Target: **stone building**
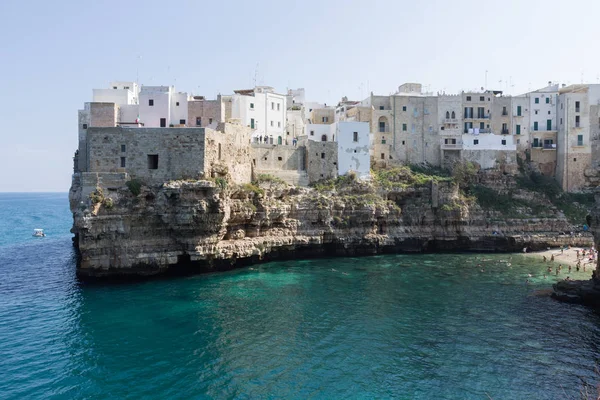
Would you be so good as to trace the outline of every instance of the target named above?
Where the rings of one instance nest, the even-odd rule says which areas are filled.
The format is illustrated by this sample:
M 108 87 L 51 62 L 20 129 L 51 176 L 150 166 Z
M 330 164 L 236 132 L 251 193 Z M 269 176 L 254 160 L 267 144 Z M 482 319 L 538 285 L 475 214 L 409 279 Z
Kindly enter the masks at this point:
M 193 96 L 192 99 L 188 100 L 188 120 L 187 127 L 212 127 L 213 129 L 220 123 L 225 122 L 225 102 L 223 102 L 220 94 L 216 100 L 207 100 L 202 96 Z

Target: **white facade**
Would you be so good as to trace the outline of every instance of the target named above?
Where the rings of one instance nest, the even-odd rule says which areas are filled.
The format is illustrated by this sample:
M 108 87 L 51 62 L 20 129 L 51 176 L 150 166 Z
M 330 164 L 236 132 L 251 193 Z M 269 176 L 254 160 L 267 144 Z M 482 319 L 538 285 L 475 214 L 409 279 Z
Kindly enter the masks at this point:
M 497 135 L 489 133 L 484 134 L 462 134 L 462 150 L 488 150 L 511 151 L 516 151 L 516 146 L 513 140 L 513 136 L 507 135 Z
M 337 124 L 306 124 L 306 133 L 308 140 L 317 141 L 335 141 L 336 135 Z
M 288 89 L 287 100 L 287 106 L 290 107 L 296 105 L 300 106 L 304 104 L 305 100 L 305 90 L 304 88 L 300 88 L 298 89 Z
M 287 109 L 286 128 L 286 138 L 290 140 L 296 138 L 305 134 L 305 126 L 304 121 L 302 117 L 302 110 L 297 110 Z
M 530 120 L 529 116 L 530 104 L 530 100 L 528 96 L 516 96 L 511 99 L 512 114 L 511 131 L 515 137 L 515 144 L 519 151 L 524 151 L 530 148 L 531 143 L 530 130 Z
M 170 86 L 142 86 L 139 97 L 139 113 L 140 121 L 147 127 L 164 127 L 184 125 L 187 120 L 187 115 L 188 111 L 187 104 L 187 93 L 178 93 L 174 92 L 174 87 Z
M 108 89 L 93 89 L 92 102 L 114 103 L 118 105 L 127 105 L 138 104 L 138 97 L 139 93 L 138 86 L 135 82 L 111 82 Z
M 344 175 L 350 171 L 354 171 L 362 179 L 370 179 L 370 156 L 369 152 L 370 136 L 369 122 L 340 122 L 331 125 L 335 131 L 335 140 L 338 144 L 338 171 L 339 175 Z
M 530 100 L 529 104 L 530 116 L 530 132 L 541 131 L 557 131 L 557 107 L 558 83 L 535 91 L 528 94 Z
M 232 96 L 232 105 L 231 118 L 239 120 L 241 124 L 254 129 L 253 136 L 265 136 L 273 137 L 276 143 L 279 137 L 284 138 L 286 130 L 286 119 L 287 103 L 286 96 L 274 93 L 273 88 L 267 87 L 257 87 L 252 91 L 240 91 Z

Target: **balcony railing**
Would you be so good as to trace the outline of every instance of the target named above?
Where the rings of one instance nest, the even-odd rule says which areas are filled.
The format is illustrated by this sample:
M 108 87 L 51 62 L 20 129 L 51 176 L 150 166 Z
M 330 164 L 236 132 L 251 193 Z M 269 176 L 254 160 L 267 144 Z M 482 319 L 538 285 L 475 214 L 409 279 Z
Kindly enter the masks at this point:
M 458 119 L 454 118 L 445 118 L 444 121 L 445 124 L 454 124 L 458 123 Z
M 507 129 L 502 129 L 501 132 L 501 134 L 506 135 L 510 134 L 509 133 L 509 130 Z
M 472 132 L 469 132 L 469 129 L 465 129 L 464 132 L 466 134 L 472 134 L 476 135 L 477 134 L 475 131 L 476 129 L 478 133 L 481 134 L 491 133 L 491 129 L 489 128 L 478 128 L 480 129 L 475 128 L 471 128 Z
M 501 115 L 503 116 L 507 116 L 508 114 L 508 112 L 506 111 L 502 111 Z
M 460 149 L 462 148 L 462 144 L 457 144 L 459 143 L 454 144 L 450 144 L 442 143 L 441 146 L 442 149 Z
M 531 145 L 533 149 L 548 150 L 556 150 L 556 144 L 548 143 L 543 143 L 545 144 L 539 143 L 537 144 L 535 143 Z

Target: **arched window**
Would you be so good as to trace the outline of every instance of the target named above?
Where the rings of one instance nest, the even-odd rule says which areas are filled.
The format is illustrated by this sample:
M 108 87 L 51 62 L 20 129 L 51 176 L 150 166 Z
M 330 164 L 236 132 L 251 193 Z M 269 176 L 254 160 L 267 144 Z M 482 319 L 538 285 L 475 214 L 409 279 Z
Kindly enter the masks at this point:
M 455 111 L 452 111 L 451 118 L 454 119 L 456 118 L 455 113 Z
M 326 142 L 327 140 L 327 135 L 323 134 L 321 137 L 321 141 Z
M 380 133 L 384 133 L 388 131 L 388 121 L 386 117 L 385 116 L 381 116 L 378 121 L 379 127 L 378 125 L 379 131 Z
M 446 119 L 450 119 L 450 114 L 447 110 L 446 115 Z

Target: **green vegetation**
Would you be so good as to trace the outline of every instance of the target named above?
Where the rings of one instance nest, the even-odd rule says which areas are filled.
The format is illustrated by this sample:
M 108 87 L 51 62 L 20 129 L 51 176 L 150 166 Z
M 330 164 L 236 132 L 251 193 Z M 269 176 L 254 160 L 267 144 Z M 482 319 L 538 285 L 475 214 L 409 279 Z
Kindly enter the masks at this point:
M 264 190 L 254 184 L 248 183 L 240 185 L 240 189 L 246 192 L 250 192 L 255 194 L 256 196 L 260 196 L 264 195 Z
M 452 175 L 456 183 L 462 188 L 467 187 L 474 179 L 477 174 L 477 169 L 472 162 L 466 161 L 468 162 L 458 162 L 453 165 Z
M 372 175 L 376 183 L 381 187 L 388 190 L 398 189 L 402 189 L 413 186 L 421 186 L 433 182 L 437 182 L 452 181 L 453 179 L 446 170 L 424 167 L 411 167 L 401 166 L 387 169 L 373 170 Z
M 255 184 L 267 183 L 276 184 L 281 184 L 286 185 L 285 181 L 279 178 L 269 174 L 259 174 L 256 178 Z
M 107 209 L 112 209 L 114 206 L 114 202 L 112 198 L 105 198 L 102 203 L 103 206 Z
M 126 185 L 130 191 L 134 196 L 138 196 L 141 192 L 142 183 L 140 180 L 136 179 L 132 179 L 128 181 L 127 180 Z
M 330 191 L 346 187 L 351 185 L 357 181 L 357 177 L 355 173 L 351 173 L 346 175 L 331 179 L 321 180 L 312 184 L 313 188 L 320 192 L 326 191 Z
M 216 185 L 223 190 L 227 188 L 228 186 L 228 182 L 226 178 L 218 177 L 214 179 L 216 180 L 215 181 Z
M 90 193 L 89 197 L 94 205 L 103 202 L 105 198 L 104 195 L 102 188 L 98 187 L 97 186 L 95 192 Z
M 517 180 L 517 185 L 521 188 L 541 194 L 547 197 L 553 205 L 564 213 L 566 218 L 573 224 L 585 224 L 586 218 L 594 204 L 594 195 L 590 193 L 569 193 L 563 192 L 559 184 L 554 178 L 542 175 L 535 172 L 529 174 L 523 173 Z

